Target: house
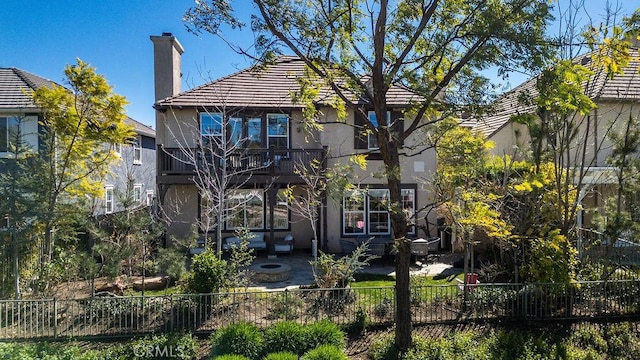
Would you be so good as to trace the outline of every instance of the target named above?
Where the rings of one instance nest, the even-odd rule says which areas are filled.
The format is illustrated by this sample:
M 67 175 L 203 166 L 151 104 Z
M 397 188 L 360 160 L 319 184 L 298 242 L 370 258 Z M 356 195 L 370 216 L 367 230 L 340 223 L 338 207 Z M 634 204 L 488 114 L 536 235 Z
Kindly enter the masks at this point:
M 44 86 L 62 86 L 52 81 L 17 68 L 0 68 L 0 171 L 9 164 L 11 156 L 10 149 L 15 137 L 10 135 L 20 133 L 24 144 L 32 150 L 37 151 L 43 146 L 40 134 L 45 131 L 39 122 L 41 118 L 41 112 L 33 102 L 30 92 Z M 155 196 L 155 130 L 131 118 L 127 118 L 125 122 L 133 126 L 137 135 L 130 145 L 119 145 L 105 144 L 105 146 L 114 146 L 120 156 L 120 160 L 112 165 L 111 172 L 108 177 L 104 179 L 105 193 L 105 199 L 94 199 L 94 215 L 98 215 L 117 211 L 119 207 L 117 193 L 124 190 L 127 179 L 131 179 L 134 187 L 133 191 L 134 197 L 138 197 L 141 204 L 150 204 Z
M 577 173 L 574 179 L 574 184 L 580 184 L 581 191 L 578 195 L 578 201 L 583 206 L 577 215 L 577 227 L 591 226 L 597 212 L 605 216 L 605 201 L 611 194 L 617 170 L 607 162 L 613 150 L 610 134 L 623 132 L 622 124 L 630 117 L 640 118 L 640 72 L 639 44 L 638 40 L 633 40 L 630 50 L 631 60 L 622 73 L 609 78 L 602 67 L 593 60 L 593 53 L 586 53 L 573 59 L 574 63 L 583 65 L 594 72 L 587 81 L 583 82 L 584 93 L 598 106 L 585 116 L 575 112 L 569 118 L 577 131 L 568 148 L 566 160 L 563 165 L 568 169 L 584 167 L 584 174 Z M 535 106 L 528 106 L 517 100 L 523 95 L 537 96 L 536 83 L 537 78 L 532 78 L 500 97 L 494 105 L 496 111 L 482 119 L 466 119 L 461 124 L 477 130 L 495 143 L 494 154 L 501 155 L 520 156 L 531 149 L 529 131 L 524 125 L 511 121 L 514 115 L 529 113 L 535 113 Z
M 362 134 L 361 127 L 363 120 L 355 108 L 369 109 L 367 99 L 356 99 L 347 110 L 346 120 L 339 124 L 336 112 L 330 105 L 331 92 L 324 88 L 314 101 L 321 114 L 317 120 L 325 127 L 308 135 L 301 125 L 303 105 L 292 102 L 292 93 L 300 88 L 298 80 L 304 73 L 304 62 L 296 57 L 282 56 L 272 63 L 256 68 L 248 68 L 183 92 L 180 85 L 182 45 L 169 32 L 151 37 L 154 47 L 158 171 L 157 180 L 160 202 L 169 222 L 168 234 L 180 237 L 187 234 L 192 224 L 202 223 L 203 201 L 194 182 L 194 167 L 184 161 L 185 152 L 196 153 L 193 148 L 210 141 L 212 136 L 221 136 L 224 122 L 228 140 L 241 139 L 245 141 L 230 141 L 241 150 L 251 149 L 253 155 L 218 164 L 220 169 L 229 166 L 248 168 L 248 172 L 234 180 L 239 187 L 226 200 L 227 206 L 234 206 L 233 215 L 221 223 L 224 236 L 231 236 L 236 227 L 247 226 L 252 232 L 264 233 L 270 246 L 288 234 L 294 235 L 296 248 L 311 248 L 313 234 L 308 222 L 289 211 L 279 194 L 289 185 L 303 185 L 302 179 L 294 170 L 296 164 L 316 161 L 327 167 L 347 163 L 350 154 L 363 153 L 368 157 L 367 171 L 358 169 L 354 174 L 361 189 L 338 199 L 322 198 L 319 225 L 320 248 L 334 252 L 340 250 L 340 239 L 367 236 L 391 237 L 390 217 L 383 203 L 389 196 L 384 179 L 374 175 L 382 165 L 375 138 Z M 431 199 L 424 180 L 431 176 L 435 168 L 435 151 L 429 149 L 415 156 L 401 158 L 403 207 L 413 215 Z M 388 97 L 388 116 L 403 126 L 403 112 L 417 96 L 401 87 L 392 87 Z M 424 237 L 424 213 L 419 213 L 409 235 Z M 200 231 L 212 231 L 201 226 Z M 405 143 L 418 140 L 408 138 Z

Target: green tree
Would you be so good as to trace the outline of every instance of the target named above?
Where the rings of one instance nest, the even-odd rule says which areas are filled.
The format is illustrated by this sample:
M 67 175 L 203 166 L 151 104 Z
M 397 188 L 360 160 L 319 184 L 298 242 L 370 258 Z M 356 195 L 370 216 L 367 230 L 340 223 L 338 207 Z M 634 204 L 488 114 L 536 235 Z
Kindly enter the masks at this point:
M 39 168 L 33 173 L 40 185 L 40 190 L 36 194 L 44 208 L 38 218 L 42 225 L 44 237 L 41 247 L 40 271 L 43 276 L 45 266 L 52 261 L 57 239 L 64 238 L 65 220 L 78 211 L 85 198 L 101 197 L 103 189 L 101 181 L 108 172 L 110 164 L 116 159 L 110 145 L 127 143 L 134 135 L 132 127 L 126 124 L 124 108 L 126 101 L 124 97 L 114 94 L 113 90 L 104 77 L 96 73 L 90 65 L 78 59 L 76 65 L 67 66 L 64 72 L 68 89 L 60 86 L 42 87 L 33 92 L 34 103 L 41 109 L 42 117 L 41 124 L 43 128 L 40 141 L 42 145 Z
M 353 99 L 365 99 L 376 114 L 377 124 L 367 120 L 361 130 L 376 136 L 384 165 L 384 173 L 390 193 L 389 209 L 397 252 L 396 261 L 396 345 L 405 352 L 411 346 L 411 318 L 409 288 L 410 245 L 406 235 L 409 222 L 401 206 L 400 156 L 422 151 L 427 144 L 413 148 L 404 148 L 404 140 L 422 130 L 429 124 L 462 109 L 474 111 L 490 91 L 487 79 L 479 72 L 495 64 L 503 72 L 515 67 L 534 68 L 541 65 L 547 49 L 542 46 L 546 21 L 549 20 L 549 1 L 512 0 L 390 1 L 307 1 L 253 0 L 257 13 L 252 15 L 251 26 L 257 33 L 255 48 L 259 59 L 268 60 L 285 48 L 305 61 L 310 75 L 306 81 L 317 86 L 301 86 L 302 90 L 316 89 L 323 84 L 335 92 L 334 105 L 341 115 L 347 107 L 366 116 L 366 108 Z M 206 31 L 222 36 L 221 26 L 240 27 L 244 25 L 234 15 L 231 1 L 201 1 L 184 15 L 194 31 Z M 416 93 L 415 103 L 405 114 L 404 131 L 396 131 L 397 127 L 386 120 L 388 91 L 393 86 L 405 86 Z M 308 106 L 305 113 L 309 120 L 316 121 L 314 107 Z M 298 98 L 310 100 L 304 93 Z M 246 49 L 234 48 L 247 54 Z
M 10 118 L 14 131 L 9 131 L 9 139 L 8 156 L 0 161 L 0 196 L 3 200 L 0 204 L 0 243 L 3 249 L 2 255 L 5 266 L 11 264 L 11 269 L 3 267 L 2 276 L 1 275 L 3 285 L 10 280 L 12 281 L 14 298 L 19 299 L 21 295 L 21 274 L 29 271 L 30 266 L 24 266 L 33 253 L 32 239 L 36 238 L 37 228 L 34 218 L 37 214 L 40 205 L 33 195 L 39 188 L 39 184 L 33 180 L 33 167 L 37 154 L 32 147 L 24 141 L 23 126 L 24 117 L 19 116 Z M 4 286 L 0 290 L 0 296 L 4 297 L 11 292 L 8 287 Z

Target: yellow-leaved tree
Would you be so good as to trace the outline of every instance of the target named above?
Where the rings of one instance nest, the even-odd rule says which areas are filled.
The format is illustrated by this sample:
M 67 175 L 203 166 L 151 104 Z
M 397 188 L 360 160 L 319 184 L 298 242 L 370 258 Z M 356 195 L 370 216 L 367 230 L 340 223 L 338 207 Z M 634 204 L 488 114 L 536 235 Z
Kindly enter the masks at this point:
M 123 144 L 129 142 L 135 135 L 132 126 L 125 124 L 126 115 L 124 108 L 127 102 L 124 97 L 114 93 L 104 76 L 97 74 L 93 67 L 78 58 L 77 64 L 67 66 L 64 71 L 67 88 L 61 86 L 41 87 L 33 92 L 34 101 L 41 111 L 40 154 L 38 168 L 34 175 L 40 185 L 38 195 L 41 206 L 39 220 L 42 232 L 40 250 L 39 278 L 41 287 L 46 286 L 46 269 L 53 259 L 56 246 L 56 239 L 74 235 L 65 232 L 65 223 L 79 213 L 87 211 L 82 205 L 89 199 L 100 197 L 104 191 L 102 181 L 107 174 L 111 165 L 117 158 L 113 150 L 113 144 Z

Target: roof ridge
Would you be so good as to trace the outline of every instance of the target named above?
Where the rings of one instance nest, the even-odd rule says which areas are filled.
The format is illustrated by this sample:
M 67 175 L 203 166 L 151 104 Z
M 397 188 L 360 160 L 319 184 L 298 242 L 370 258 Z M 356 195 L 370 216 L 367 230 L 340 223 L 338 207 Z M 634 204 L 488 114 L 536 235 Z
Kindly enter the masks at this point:
M 214 80 L 206 82 L 200 85 L 165 98 L 157 100 L 156 103 L 166 101 L 177 98 L 183 94 L 188 93 L 194 92 L 208 86 L 211 86 L 235 76 L 245 73 L 250 73 L 255 69 L 260 67 L 260 64 L 257 63 L 245 68 L 237 71 Z M 294 60 L 302 60 L 297 56 L 285 55 L 282 55 L 273 60 L 273 62 L 269 62 L 264 65 L 270 66 L 293 61 Z

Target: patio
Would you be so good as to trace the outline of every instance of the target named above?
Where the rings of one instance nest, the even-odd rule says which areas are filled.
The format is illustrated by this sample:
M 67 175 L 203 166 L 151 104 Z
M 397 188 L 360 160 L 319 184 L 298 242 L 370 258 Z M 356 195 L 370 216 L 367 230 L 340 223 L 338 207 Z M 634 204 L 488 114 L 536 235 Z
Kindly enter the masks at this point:
M 253 263 L 251 267 L 267 264 L 283 264 L 290 267 L 289 278 L 285 281 L 266 283 L 268 282 L 256 283 L 250 286 L 250 289 L 257 290 L 273 290 L 294 289 L 304 285 L 312 284 L 314 280 L 312 268 L 309 261 L 313 260 L 308 251 L 295 251 L 290 255 L 286 254 L 284 255 L 280 254 L 275 258 L 268 258 L 264 253 L 260 253 Z M 452 263 L 461 257 L 459 255 L 450 253 L 441 253 L 433 256 L 431 261 L 424 263 L 416 262 L 411 268 L 411 275 L 417 275 L 434 276 L 439 274 L 448 275 L 462 273 L 462 269 L 454 268 Z M 374 274 L 395 275 L 395 268 L 392 261 L 388 261 L 382 262 L 374 260 L 370 266 L 360 272 Z

